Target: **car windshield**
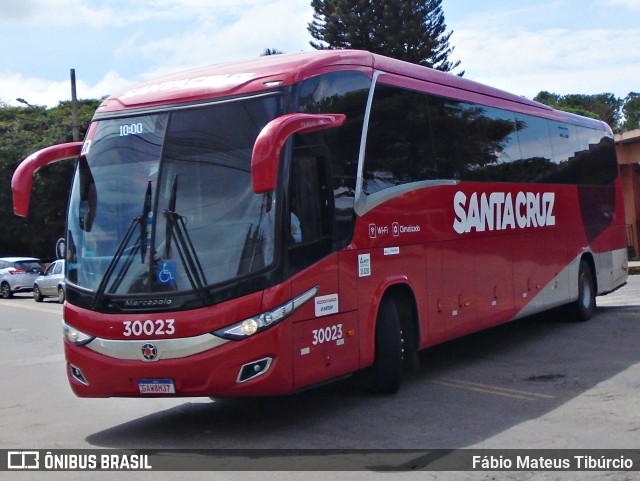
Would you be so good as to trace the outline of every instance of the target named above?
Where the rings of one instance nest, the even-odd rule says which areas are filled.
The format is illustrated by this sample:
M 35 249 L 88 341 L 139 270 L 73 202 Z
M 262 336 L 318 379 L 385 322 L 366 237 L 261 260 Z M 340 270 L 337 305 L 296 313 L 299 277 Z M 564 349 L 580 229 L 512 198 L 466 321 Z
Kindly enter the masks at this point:
M 97 292 L 96 297 L 172 291 L 205 291 L 205 287 L 220 284 L 262 270 L 274 261 L 274 236 L 275 202 L 271 194 L 255 194 L 252 189 L 250 166 L 252 148 L 258 134 L 267 123 L 281 113 L 279 96 L 267 96 L 134 117 L 100 120 L 93 125 L 85 141 L 74 179 L 69 209 L 67 245 L 67 282 Z

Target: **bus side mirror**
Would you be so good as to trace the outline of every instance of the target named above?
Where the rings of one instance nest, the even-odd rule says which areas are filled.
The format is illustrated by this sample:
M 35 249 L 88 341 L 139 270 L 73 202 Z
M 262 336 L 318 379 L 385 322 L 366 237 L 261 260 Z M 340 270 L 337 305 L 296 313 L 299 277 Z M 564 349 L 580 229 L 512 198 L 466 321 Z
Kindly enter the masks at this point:
M 41 168 L 50 164 L 63 160 L 80 156 L 82 146 L 82 142 L 72 142 L 48 147 L 34 153 L 22 161 L 14 173 L 12 178 L 11 185 L 13 193 L 14 211 L 15 215 L 26 217 L 28 214 L 34 174 Z
M 276 186 L 281 151 L 289 137 L 296 133 L 304 134 L 341 126 L 347 118 L 344 114 L 317 114 L 293 113 L 281 116 L 268 123 L 259 134 L 253 148 L 251 166 L 252 179 L 254 192 L 258 194 L 269 192 L 274 190 Z

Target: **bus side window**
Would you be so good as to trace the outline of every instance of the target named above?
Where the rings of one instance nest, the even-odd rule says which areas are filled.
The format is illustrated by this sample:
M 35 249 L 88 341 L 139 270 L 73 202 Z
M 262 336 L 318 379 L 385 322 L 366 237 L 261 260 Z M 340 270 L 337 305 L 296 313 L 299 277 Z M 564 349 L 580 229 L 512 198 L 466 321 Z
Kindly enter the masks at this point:
M 329 153 L 325 146 L 319 145 L 293 147 L 289 187 L 289 251 L 290 269 L 295 273 L 329 254 L 332 250 L 333 193 L 330 182 L 329 161 Z

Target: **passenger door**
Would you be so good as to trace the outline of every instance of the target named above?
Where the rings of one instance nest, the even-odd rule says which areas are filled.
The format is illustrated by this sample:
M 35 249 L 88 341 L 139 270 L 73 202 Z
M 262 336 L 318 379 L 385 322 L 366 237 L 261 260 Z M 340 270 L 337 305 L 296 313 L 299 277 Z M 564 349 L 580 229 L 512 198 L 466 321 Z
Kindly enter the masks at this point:
M 357 338 L 350 334 L 357 330 L 357 314 L 346 295 L 340 290 L 338 256 L 334 249 L 334 193 L 329 150 L 321 143 L 308 142 L 313 138 L 306 135 L 305 144 L 293 148 L 288 196 L 289 203 L 288 262 L 292 278 L 292 293 L 294 297 L 307 291 L 315 286 L 319 289 L 314 298 L 293 314 L 293 330 L 294 388 L 298 388 L 329 379 L 351 372 L 358 368 L 359 356 Z

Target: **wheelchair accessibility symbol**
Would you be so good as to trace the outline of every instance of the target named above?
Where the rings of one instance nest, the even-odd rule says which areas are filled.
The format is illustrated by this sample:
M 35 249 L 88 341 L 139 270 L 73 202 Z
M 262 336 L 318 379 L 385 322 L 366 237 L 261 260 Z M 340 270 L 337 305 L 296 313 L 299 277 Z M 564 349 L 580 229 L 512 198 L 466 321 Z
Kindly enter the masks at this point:
M 174 284 L 176 280 L 177 271 L 177 267 L 175 262 L 167 261 L 159 261 L 158 264 L 156 280 L 158 284 Z

